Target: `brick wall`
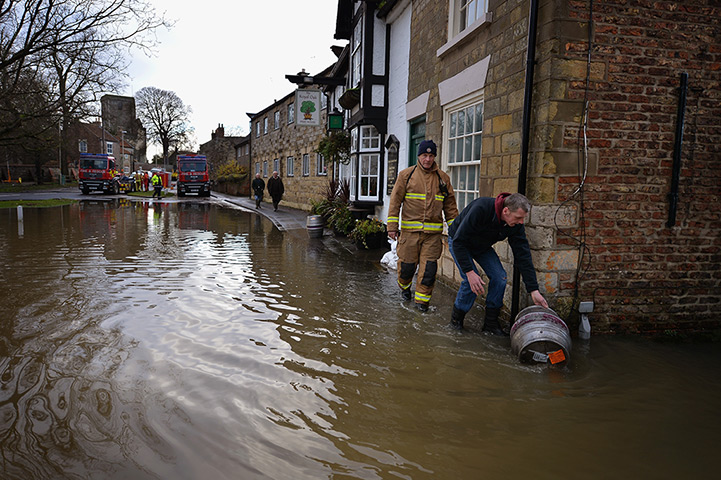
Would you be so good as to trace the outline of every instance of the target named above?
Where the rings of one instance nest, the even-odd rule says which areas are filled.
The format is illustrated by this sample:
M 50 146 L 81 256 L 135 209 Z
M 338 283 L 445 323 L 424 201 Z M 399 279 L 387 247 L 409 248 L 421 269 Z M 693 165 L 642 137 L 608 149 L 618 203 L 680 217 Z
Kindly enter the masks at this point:
M 285 188 L 285 192 L 281 205 L 308 211 L 312 208 L 311 201 L 324 198 L 328 179 L 332 174 L 331 166 L 328 165 L 328 175 L 318 175 L 316 149 L 325 132 L 326 110 L 321 111 L 321 127 L 299 126 L 295 123 L 289 124 L 287 116 L 288 106 L 294 102 L 296 96 L 292 94 L 250 118 L 253 126 L 250 133 L 251 149 L 251 178 L 255 177 L 256 162 L 260 164 L 261 175 L 264 160 L 268 162 L 268 175 L 262 179 L 267 182 L 272 173 L 274 159 L 279 159 L 280 166 L 279 173 Z M 302 169 L 304 153 L 309 155 L 310 168 L 309 175 L 304 176 Z M 294 157 L 294 165 L 292 176 L 287 169 L 287 157 Z M 280 114 L 279 129 L 274 129 L 274 114 L 277 110 Z M 268 120 L 268 134 L 263 134 L 263 120 L 266 116 Z M 260 136 L 256 137 L 256 124 L 259 120 L 261 127 Z M 270 197 L 266 190 L 264 201 L 270 202 Z
M 580 281 L 569 271 L 559 279 L 559 288 L 569 294 L 578 284 L 581 300 L 595 300 L 594 320 L 597 330 L 619 332 L 663 332 L 667 330 L 717 330 L 721 324 L 721 200 L 719 196 L 721 180 L 721 6 L 713 0 L 655 2 L 638 0 L 598 1 L 594 3 L 587 132 L 590 166 L 582 195 L 571 196 L 578 188 L 579 132 L 587 68 L 589 1 L 558 2 L 549 9 L 555 29 L 547 29 L 542 53 L 547 70 L 541 80 L 549 96 L 543 121 L 548 133 L 543 164 L 536 165 L 538 178 L 556 182 L 558 203 L 569 199 L 583 220 L 584 231 L 577 227 L 560 228 L 556 234 L 556 248 L 571 247 L 584 254 Z M 688 72 L 688 94 L 682 150 L 678 209 L 675 226 L 667 227 L 680 79 L 681 72 Z M 554 40 L 553 30 L 561 32 Z

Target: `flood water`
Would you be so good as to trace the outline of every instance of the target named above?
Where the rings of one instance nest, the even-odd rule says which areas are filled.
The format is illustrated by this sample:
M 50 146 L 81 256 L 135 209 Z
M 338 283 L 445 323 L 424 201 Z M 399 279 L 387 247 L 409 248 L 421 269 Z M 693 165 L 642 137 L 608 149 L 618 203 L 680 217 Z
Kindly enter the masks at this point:
M 396 293 L 395 275 L 378 264 L 380 253 L 359 253 L 335 238 L 309 239 L 304 231 L 279 232 L 269 221 L 253 213 L 200 203 L 162 204 L 87 201 L 78 205 L 45 209 L 24 208 L 21 226 L 15 209 L 0 210 L 1 313 L 0 324 L 0 479 L 530 479 L 707 478 L 718 475 L 716 457 L 721 435 L 721 349 L 718 344 L 667 344 L 639 338 L 592 338 L 590 342 L 575 341 L 570 364 L 560 369 L 520 365 L 510 353 L 510 341 L 481 334 L 475 327 L 459 334 L 447 329 L 454 292 L 441 284 L 434 293 L 433 310 L 425 315 L 403 307 Z

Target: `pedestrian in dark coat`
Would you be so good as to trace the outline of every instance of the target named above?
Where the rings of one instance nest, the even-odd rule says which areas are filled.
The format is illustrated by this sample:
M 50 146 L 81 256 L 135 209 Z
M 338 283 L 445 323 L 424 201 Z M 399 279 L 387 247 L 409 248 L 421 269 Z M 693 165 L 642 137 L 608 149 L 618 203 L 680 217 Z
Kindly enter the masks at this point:
M 284 186 L 282 180 L 278 175 L 278 171 L 274 171 L 271 178 L 267 181 L 267 188 L 270 195 L 273 203 L 274 211 L 277 211 L 280 200 L 281 201 L 284 190 Z
M 252 187 L 256 203 L 256 208 L 261 208 L 261 203 L 263 198 L 263 194 L 266 186 L 260 175 L 260 173 L 256 173 L 256 176 L 252 183 Z

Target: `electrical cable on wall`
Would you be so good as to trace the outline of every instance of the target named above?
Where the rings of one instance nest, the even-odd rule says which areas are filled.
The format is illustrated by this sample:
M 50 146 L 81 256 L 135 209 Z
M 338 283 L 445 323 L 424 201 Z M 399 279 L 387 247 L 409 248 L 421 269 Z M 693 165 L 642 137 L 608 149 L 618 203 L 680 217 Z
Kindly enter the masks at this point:
M 569 311 L 569 317 L 575 312 L 579 297 L 579 285 L 585 273 L 590 266 L 590 251 L 586 242 L 584 192 L 588 171 L 588 139 L 587 135 L 588 125 L 588 111 L 592 52 L 593 46 L 593 0 L 590 0 L 589 7 L 587 61 L 584 94 L 582 105 L 582 114 L 577 137 L 578 145 L 578 170 L 581 177 L 577 188 L 569 197 L 560 204 L 554 215 L 554 224 L 558 233 L 573 240 L 577 244 L 579 253 L 574 282 L 574 291 L 572 307 Z M 578 223 L 579 227 L 578 237 L 565 232 L 557 224 L 557 217 L 562 208 L 575 199 L 578 205 L 579 213 Z

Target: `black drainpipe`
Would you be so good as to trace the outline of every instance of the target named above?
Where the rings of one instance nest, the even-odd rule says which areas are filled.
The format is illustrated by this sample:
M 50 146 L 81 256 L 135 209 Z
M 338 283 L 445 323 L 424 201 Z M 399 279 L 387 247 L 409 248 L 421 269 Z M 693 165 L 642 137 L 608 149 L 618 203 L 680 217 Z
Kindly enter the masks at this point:
M 526 68 L 524 101 L 521 154 L 518 178 L 518 193 L 526 195 L 526 190 L 530 136 L 531 112 L 535 62 L 536 40 L 538 9 L 538 0 L 531 0 L 530 6 L 528 40 Z M 520 284 L 520 271 L 515 265 L 514 260 L 512 293 L 511 308 L 511 325 L 514 322 L 519 310 Z
M 669 214 L 667 223 L 667 227 L 670 228 L 674 226 L 676 222 L 676 216 L 678 201 L 678 194 L 681 165 L 681 156 L 686 103 L 688 78 L 688 74 L 685 72 L 681 74 L 680 81 L 678 106 L 673 157 L 671 190 L 668 196 L 669 200 Z

